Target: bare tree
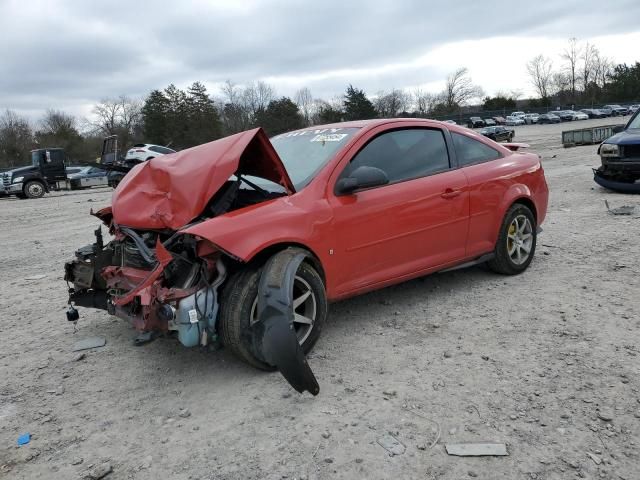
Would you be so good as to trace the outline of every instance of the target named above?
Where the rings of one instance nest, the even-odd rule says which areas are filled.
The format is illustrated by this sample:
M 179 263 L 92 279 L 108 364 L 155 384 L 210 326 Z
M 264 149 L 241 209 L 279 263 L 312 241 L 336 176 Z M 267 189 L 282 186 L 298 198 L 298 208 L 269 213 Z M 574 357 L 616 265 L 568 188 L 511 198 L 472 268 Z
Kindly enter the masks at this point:
M 553 73 L 550 85 L 550 94 L 555 95 L 569 89 L 571 82 L 569 77 L 566 73 L 562 72 Z
M 314 100 L 310 90 L 306 87 L 303 87 L 296 92 L 294 96 L 294 100 L 296 104 L 297 104 L 304 119 L 305 125 L 310 125 L 314 107 Z
M 596 48 L 593 57 L 593 80 L 600 88 L 604 87 L 613 68 L 613 63 L 606 57 L 602 56 Z
M 582 73 L 581 77 L 582 83 L 582 90 L 586 92 L 588 88 L 589 84 L 595 81 L 595 65 L 596 57 L 598 54 L 598 49 L 593 45 L 588 42 L 587 41 L 583 50 L 581 58 L 583 62 L 582 65 Z
M 484 93 L 481 87 L 473 84 L 471 79 L 468 75 L 468 68 L 460 68 L 447 76 L 445 89 L 442 93 L 443 101 L 448 110 L 453 110 L 464 105 L 474 98 L 481 97 Z
M 137 99 L 132 99 L 122 94 L 118 99 L 120 106 L 120 127 L 131 135 L 135 135 L 135 130 L 141 125 L 142 119 L 142 108 L 143 104 L 141 100 Z
M 138 100 L 133 100 L 124 95 L 114 98 L 110 98 L 104 99 L 92 108 L 93 119 L 89 122 L 95 132 L 104 135 L 111 135 L 118 134 L 126 137 L 121 140 L 125 145 L 129 138 L 134 135 L 134 131 L 141 121 L 141 116 L 142 102 Z
M 103 135 L 111 135 L 115 133 L 118 126 L 121 107 L 121 105 L 118 99 L 103 99 L 101 102 L 94 106 L 92 113 L 94 117 L 90 122 L 94 129 Z
M 406 111 L 410 101 L 409 95 L 403 91 L 398 89 L 394 89 L 389 92 L 385 92 L 383 91 L 379 92 L 373 103 L 380 117 L 387 118 L 391 118 L 399 116 L 401 113 Z
M 413 93 L 412 97 L 413 103 L 413 107 L 416 113 L 423 117 L 427 115 L 432 111 L 434 107 L 437 102 L 437 95 L 424 91 L 419 88 L 416 88 Z
M 273 87 L 263 81 L 259 81 L 256 83 L 251 83 L 246 86 L 242 93 L 242 102 L 250 117 L 250 121 L 253 121 L 255 116 L 258 112 L 266 109 L 271 101 L 275 100 L 275 91 Z
M 578 78 L 578 63 L 581 56 L 581 49 L 576 38 L 573 37 L 568 40 L 568 46 L 560 56 L 565 60 L 565 69 L 569 81 L 569 85 L 572 96 L 575 97 Z
M 76 130 L 77 126 L 77 122 L 75 117 L 64 112 L 50 109 L 46 112 L 44 117 L 40 121 L 39 133 L 47 135 L 55 135 L 61 132 L 66 132 Z
M 34 143 L 32 131 L 28 121 L 10 110 L 6 110 L 0 118 L 0 167 L 13 167 L 27 162 L 29 158 L 29 152 Z
M 236 104 L 240 103 L 241 92 L 238 86 L 230 80 L 226 80 L 221 89 L 223 97 L 223 102 L 227 104 Z
M 528 62 L 526 66 L 531 82 L 540 98 L 549 98 L 550 90 L 552 79 L 552 61 L 542 55 L 538 55 Z

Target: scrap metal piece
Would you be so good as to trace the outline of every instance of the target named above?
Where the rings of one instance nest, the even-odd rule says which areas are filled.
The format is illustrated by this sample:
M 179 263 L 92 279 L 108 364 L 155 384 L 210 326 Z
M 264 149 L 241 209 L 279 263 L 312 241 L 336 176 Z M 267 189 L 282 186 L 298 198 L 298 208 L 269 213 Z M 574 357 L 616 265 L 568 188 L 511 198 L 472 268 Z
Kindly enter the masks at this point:
M 103 337 L 90 337 L 79 341 L 74 344 L 71 351 L 78 351 L 90 349 L 94 348 L 103 347 L 106 343 L 106 339 Z
M 319 393 L 319 385 L 306 359 L 301 346 L 298 341 L 294 327 L 293 290 L 295 275 L 300 265 L 307 255 L 304 251 L 297 249 L 287 249 L 271 257 L 264 267 L 260 280 L 258 298 L 258 321 L 253 325 L 254 333 L 253 337 L 255 351 L 270 365 L 276 367 L 295 390 L 301 393 L 307 390 L 314 396 Z
M 625 205 L 620 207 L 614 208 L 610 208 L 608 201 L 605 199 L 604 201 L 608 211 L 612 214 L 615 215 L 632 215 L 634 214 L 636 210 L 636 206 Z
M 455 456 L 508 456 L 506 445 L 501 443 L 461 443 L 459 444 L 445 444 L 447 454 Z
M 401 443 L 398 439 L 393 436 L 389 434 L 379 437 L 376 441 L 379 445 L 389 452 L 390 456 L 400 455 L 404 453 L 406 449 L 405 445 Z

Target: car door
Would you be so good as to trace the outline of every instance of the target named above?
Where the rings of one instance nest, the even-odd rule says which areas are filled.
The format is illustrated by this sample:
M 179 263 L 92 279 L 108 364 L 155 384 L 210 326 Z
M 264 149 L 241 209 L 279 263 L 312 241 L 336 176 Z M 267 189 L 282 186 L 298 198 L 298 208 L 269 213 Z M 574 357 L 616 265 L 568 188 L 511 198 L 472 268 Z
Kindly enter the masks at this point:
M 494 227 L 500 220 L 496 217 L 500 215 L 499 207 L 510 184 L 504 176 L 504 161 L 503 154 L 478 138 L 458 132 L 451 132 L 458 164 L 467 179 L 469 192 L 469 226 L 466 249 L 467 257 L 475 257 L 493 251 L 497 233 Z
M 334 215 L 334 231 L 337 239 L 334 259 L 340 266 L 335 290 L 340 295 L 371 289 L 378 285 L 401 280 L 419 272 L 428 270 L 464 257 L 468 224 L 468 195 L 466 178 L 462 172 L 451 168 L 449 151 L 452 147 L 447 132 L 437 128 L 420 128 L 413 127 L 391 130 L 380 128 L 353 146 L 334 176 L 333 183 L 360 166 L 372 166 L 384 170 L 390 180 L 389 184 L 345 195 L 329 195 Z

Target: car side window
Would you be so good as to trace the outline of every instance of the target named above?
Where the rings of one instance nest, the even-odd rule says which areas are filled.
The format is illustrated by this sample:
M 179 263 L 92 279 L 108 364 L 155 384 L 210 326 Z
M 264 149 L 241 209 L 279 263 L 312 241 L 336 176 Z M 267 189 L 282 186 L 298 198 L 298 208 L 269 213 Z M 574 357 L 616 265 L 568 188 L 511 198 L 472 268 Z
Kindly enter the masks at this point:
M 151 146 L 150 148 L 149 146 L 149 150 L 159 153 L 166 154 L 175 153 L 175 151 L 171 149 L 165 147 L 157 146 Z
M 452 132 L 454 146 L 459 165 L 462 167 L 469 165 L 490 161 L 501 157 L 500 152 L 479 141 L 464 135 Z
M 421 177 L 444 171 L 450 168 L 449 158 L 445 139 L 442 131 L 437 129 L 415 128 L 410 128 L 383 133 L 376 137 L 363 147 L 351 161 L 342 174 L 342 179 L 361 166 L 375 167 L 385 171 L 390 183 L 394 183 Z

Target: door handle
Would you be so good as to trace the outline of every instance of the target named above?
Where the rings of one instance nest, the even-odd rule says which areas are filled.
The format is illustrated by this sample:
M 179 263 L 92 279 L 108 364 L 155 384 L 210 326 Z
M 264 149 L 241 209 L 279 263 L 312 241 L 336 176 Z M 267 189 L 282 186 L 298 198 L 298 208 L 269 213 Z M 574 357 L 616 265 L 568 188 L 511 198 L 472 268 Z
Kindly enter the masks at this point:
M 441 195 L 442 198 L 447 199 L 452 199 L 458 196 L 462 193 L 461 190 L 454 190 L 450 188 L 447 188 Z

